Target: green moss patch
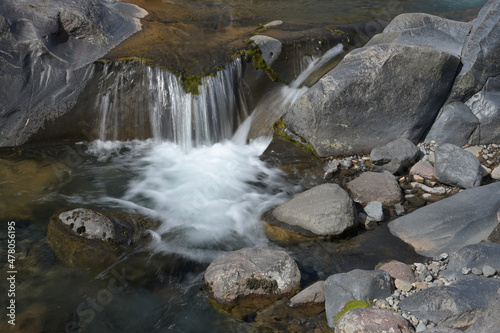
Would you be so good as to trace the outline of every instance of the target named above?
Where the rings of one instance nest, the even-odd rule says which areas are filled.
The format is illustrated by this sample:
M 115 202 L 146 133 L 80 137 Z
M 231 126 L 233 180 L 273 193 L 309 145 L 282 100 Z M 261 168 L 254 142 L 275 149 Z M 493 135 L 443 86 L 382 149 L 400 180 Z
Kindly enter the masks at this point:
M 182 76 L 182 82 L 186 93 L 190 93 L 195 95 L 199 95 L 199 87 L 202 83 L 202 79 L 201 76 L 191 75 L 186 75 Z
M 282 119 L 281 117 L 274 125 L 273 123 L 273 133 L 280 136 L 284 139 L 291 142 L 300 147 L 307 150 L 308 151 L 312 154 L 319 159 L 321 159 L 314 149 L 311 145 L 311 144 L 301 137 L 297 136 L 298 140 L 290 137 L 286 132 L 286 125 Z
M 337 313 L 334 317 L 334 323 L 337 323 L 340 318 L 346 313 L 352 310 L 357 308 L 361 308 L 370 307 L 370 303 L 368 301 L 358 300 L 352 300 L 347 302 L 346 302 L 344 306 L 341 311 Z
M 248 62 L 252 61 L 254 69 L 263 71 L 270 77 L 273 82 L 284 82 L 275 71 L 271 67 L 267 65 L 264 59 L 263 59 L 261 50 L 257 46 L 253 46 L 248 50 L 246 51 L 244 59 Z

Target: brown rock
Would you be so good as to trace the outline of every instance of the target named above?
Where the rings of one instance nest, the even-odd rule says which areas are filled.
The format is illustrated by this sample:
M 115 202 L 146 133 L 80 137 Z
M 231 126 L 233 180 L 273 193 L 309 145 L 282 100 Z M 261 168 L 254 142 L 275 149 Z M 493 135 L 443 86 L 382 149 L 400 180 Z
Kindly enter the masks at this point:
M 395 177 L 391 174 L 387 172 L 382 173 L 366 172 L 347 184 L 347 187 L 351 194 L 353 200 L 362 204 L 365 205 L 372 201 L 377 201 L 382 202 L 383 205 L 387 207 L 395 204 L 401 202 L 402 198 L 401 190 Z
M 313 304 L 321 304 L 325 302 L 324 291 L 324 287 L 325 281 L 319 281 L 303 290 L 295 296 L 291 298 L 290 303 L 290 307 L 294 307 L 299 306 Z
M 420 176 L 425 179 L 433 181 L 435 180 L 434 173 L 434 168 L 432 164 L 429 161 L 425 160 L 421 160 L 413 166 L 410 170 L 410 174 L 415 176 L 416 175 Z
M 409 283 L 413 283 L 416 281 L 415 278 L 413 271 L 408 265 L 398 261 L 391 261 L 391 262 L 384 264 L 378 268 L 378 269 L 387 271 L 390 275 L 391 277 L 409 282 Z
M 357 308 L 348 312 L 341 317 L 337 323 L 335 329 L 335 333 L 346 333 L 369 332 L 373 333 L 392 332 L 409 333 L 414 331 L 414 330 L 410 323 L 400 315 L 390 310 L 385 310 L 374 308 Z
M 419 282 L 421 281 L 413 283 L 413 285 L 416 289 L 421 290 L 423 290 L 428 289 L 428 285 L 424 282 Z

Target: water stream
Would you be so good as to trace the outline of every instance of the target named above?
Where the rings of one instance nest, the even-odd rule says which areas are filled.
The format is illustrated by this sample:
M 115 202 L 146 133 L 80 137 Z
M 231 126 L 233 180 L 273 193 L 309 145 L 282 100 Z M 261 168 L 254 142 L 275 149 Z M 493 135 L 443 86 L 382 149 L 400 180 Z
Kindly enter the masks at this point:
M 16 298 L 19 329 L 23 332 L 257 332 L 252 322 L 238 321 L 218 312 L 211 306 L 202 290 L 203 273 L 209 262 L 222 253 L 248 246 L 266 246 L 286 249 L 298 262 L 302 275 L 302 286 L 335 273 L 348 271 L 355 268 L 371 269 L 382 260 L 393 259 L 409 262 L 421 260 L 408 246 L 393 237 L 384 226 L 370 232 L 362 232 L 342 240 L 277 244 L 267 238 L 259 217 L 263 212 L 289 199 L 302 189 L 288 175 L 265 164 L 259 157 L 269 144 L 270 137 L 253 133 L 254 140 L 246 140 L 253 124 L 277 118 L 342 51 L 341 46 L 336 46 L 319 59 L 307 58 L 308 68 L 289 86 L 270 92 L 251 113 L 242 79 L 242 63 L 236 60 L 214 76 L 204 78 L 198 95 L 185 92 L 179 78 L 160 68 L 139 63 L 105 64 L 99 80 L 99 94 L 96 98 L 98 140 L 90 143 L 72 143 L 0 151 L 0 221 L 16 221 L 18 285 Z M 47 222 L 57 209 L 86 207 L 98 210 L 117 210 L 131 214 L 145 215 L 160 221 L 159 227 L 149 233 L 150 241 L 146 247 L 122 258 L 120 262 L 98 274 L 77 270 L 62 263 L 46 243 Z M 3 232 L 0 236 L 0 255 L 4 269 L 8 237 Z M 130 131 L 140 140 L 124 141 Z M 0 322 L 0 331 L 7 331 L 7 325 Z M 112 283 L 119 283 L 119 288 L 111 288 Z

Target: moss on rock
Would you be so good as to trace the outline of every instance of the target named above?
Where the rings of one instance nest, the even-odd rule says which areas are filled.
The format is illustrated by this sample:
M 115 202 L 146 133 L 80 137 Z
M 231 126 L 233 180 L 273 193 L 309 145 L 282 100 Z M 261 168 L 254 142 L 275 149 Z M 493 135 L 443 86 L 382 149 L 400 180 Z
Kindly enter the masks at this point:
M 312 154 L 319 159 L 321 159 L 309 142 L 297 135 L 295 135 L 295 138 L 290 137 L 287 133 L 287 132 L 291 132 L 287 129 L 286 125 L 282 119 L 281 117 L 273 126 L 273 133 L 280 136 L 286 140 L 291 142 L 300 147 L 308 151 Z
M 370 302 L 361 300 L 351 300 L 347 302 L 346 302 L 344 306 L 341 310 L 341 311 L 337 313 L 334 317 L 334 321 L 335 323 L 346 313 L 354 309 L 359 308 L 370 307 Z

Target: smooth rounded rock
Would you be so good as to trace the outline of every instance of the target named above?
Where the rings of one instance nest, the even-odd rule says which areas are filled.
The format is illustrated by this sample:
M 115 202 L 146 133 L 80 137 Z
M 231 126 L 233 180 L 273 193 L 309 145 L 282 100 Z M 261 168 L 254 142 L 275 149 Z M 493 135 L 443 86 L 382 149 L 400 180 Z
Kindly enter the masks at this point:
M 390 296 L 393 290 L 393 284 L 390 276 L 386 271 L 378 270 L 373 271 L 356 269 L 349 272 L 331 275 L 325 282 L 325 308 L 328 324 L 330 328 L 334 328 L 336 315 L 342 310 L 346 303 L 352 300 L 360 300 L 364 301 L 376 299 L 384 299 Z
M 354 204 L 345 190 L 342 189 L 339 185 L 327 183 L 313 188 L 297 195 L 289 201 L 275 208 L 272 213 L 276 223 L 280 226 L 291 231 L 314 237 L 338 235 L 359 225 L 356 217 Z
M 480 162 L 473 154 L 459 147 L 452 144 L 443 144 L 438 147 L 435 152 L 435 178 L 442 183 L 463 188 L 470 188 L 479 186 L 481 184 L 482 176 L 482 171 Z
M 381 171 L 386 170 L 394 174 L 398 174 L 408 169 L 418 158 L 420 151 L 418 147 L 411 141 L 405 138 L 400 138 L 390 142 L 383 146 L 372 149 L 370 156 L 370 160 L 372 163 L 372 169 L 375 171 Z
M 220 303 L 229 303 L 234 302 L 239 299 L 251 296 L 263 296 L 271 298 L 278 298 L 292 293 L 299 287 L 300 279 L 300 272 L 296 263 L 286 252 L 280 250 L 276 250 L 260 247 L 246 248 L 223 255 L 218 258 L 210 264 L 206 271 L 204 276 L 208 291 L 210 297 Z
M 347 184 L 347 188 L 351 193 L 353 200 L 362 204 L 365 205 L 372 201 L 376 201 L 380 202 L 385 206 L 391 206 L 402 201 L 402 193 L 395 177 L 391 174 L 387 172 L 382 173 L 370 172 L 365 172 L 358 177 Z
M 155 228 L 156 222 L 142 217 L 130 216 L 124 213 L 116 212 L 104 213 L 84 208 L 78 208 L 68 211 L 64 211 L 54 215 L 48 223 L 47 242 L 61 261 L 70 266 L 83 270 L 99 271 L 115 263 L 121 253 L 131 251 L 135 245 L 139 243 L 146 229 Z
M 410 266 L 404 263 L 397 261 L 393 260 L 393 261 L 387 263 L 380 266 L 378 269 L 386 271 L 390 274 L 391 277 L 409 282 L 410 284 L 416 282 L 414 273 Z
M 435 180 L 434 170 L 434 166 L 427 160 L 421 160 L 415 164 L 410 170 L 410 175 L 417 175 L 429 180 Z
M 400 315 L 393 311 L 367 307 L 365 308 L 357 308 L 349 311 L 340 318 L 335 327 L 335 333 L 356 333 L 360 332 L 383 333 L 383 332 L 406 333 L 415 332 L 415 331 L 409 322 Z

